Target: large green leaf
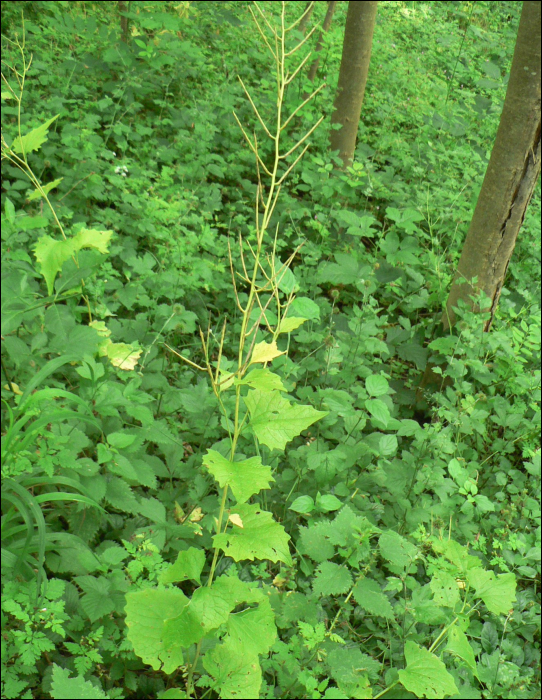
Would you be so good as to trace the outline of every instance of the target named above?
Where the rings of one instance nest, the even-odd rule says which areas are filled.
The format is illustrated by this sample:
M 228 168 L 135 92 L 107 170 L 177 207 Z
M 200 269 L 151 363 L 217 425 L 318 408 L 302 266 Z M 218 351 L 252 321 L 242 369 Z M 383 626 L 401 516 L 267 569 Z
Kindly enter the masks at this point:
M 313 590 L 316 595 L 323 596 L 334 596 L 346 593 L 352 584 L 352 577 L 347 567 L 333 562 L 325 561 L 320 564 L 313 582 Z
M 226 555 L 232 557 L 235 561 L 261 559 L 268 559 L 274 562 L 281 561 L 291 566 L 292 562 L 288 546 L 289 536 L 281 525 L 274 520 L 271 513 L 264 511 L 256 504 L 237 504 L 233 514 L 239 516 L 242 526 L 233 524 L 232 529 L 214 536 L 214 546 L 223 549 Z
M 193 580 L 200 584 L 200 578 L 205 562 L 205 554 L 204 550 L 191 547 L 187 550 L 179 552 L 177 559 L 168 569 L 161 574 L 160 579 L 161 584 L 181 582 L 185 580 Z
M 183 662 L 182 648 L 180 640 L 166 651 L 162 637 L 164 621 L 177 615 L 189 602 L 188 598 L 177 588 L 165 590 L 149 589 L 126 593 L 126 623 L 128 630 L 127 636 L 134 648 L 135 653 L 146 663 L 152 666 L 155 671 L 162 670 L 166 673 L 173 673 Z
M 247 654 L 267 654 L 276 639 L 277 635 L 273 612 L 268 598 L 263 598 L 256 608 L 252 608 L 230 615 L 227 624 L 227 629 L 230 636 Z
M 382 556 L 392 564 L 406 569 L 413 561 L 417 554 L 417 548 L 397 533 L 393 531 L 389 531 L 383 533 L 379 539 L 379 546 Z
M 487 571 L 480 568 L 469 570 L 468 576 L 469 583 L 476 589 L 476 595 L 482 599 L 489 611 L 495 614 L 507 614 L 513 606 L 513 602 L 516 597 L 516 579 L 514 573 L 506 573 L 495 576 L 494 571 Z
M 57 115 L 48 120 L 43 124 L 35 129 L 20 137 L 15 138 L 11 146 L 14 153 L 28 154 L 30 152 L 38 150 L 47 139 L 48 130 L 51 124 L 57 119 L 59 115 Z
M 387 405 L 380 399 L 369 399 L 365 401 L 365 406 L 367 410 L 377 421 L 383 425 L 384 429 L 386 428 L 391 418 L 390 412 Z
M 386 378 L 381 375 L 371 375 L 365 379 L 366 384 L 366 388 L 370 396 L 377 397 L 388 393 L 389 389 L 389 384 Z
M 239 503 L 244 503 L 253 495 L 264 489 L 270 489 L 270 482 L 275 480 L 271 474 L 271 468 L 261 464 L 261 457 L 254 457 L 238 462 L 232 462 L 214 450 L 209 450 L 203 459 L 203 463 L 218 482 L 222 488 L 228 483 L 235 497 Z
M 262 392 L 258 390 L 251 390 L 245 398 L 245 402 L 249 410 L 251 417 L 250 423 L 259 441 L 272 449 L 284 450 L 287 442 L 291 440 L 316 421 L 325 416 L 327 412 L 318 411 L 310 406 L 302 405 L 293 405 L 281 396 L 279 392 Z
M 108 252 L 108 244 L 114 231 L 99 231 L 91 229 L 81 229 L 76 235 L 66 240 L 56 240 L 46 234 L 39 238 L 35 247 L 35 255 L 47 284 L 49 296 L 53 294 L 55 277 L 62 268 L 63 264 L 71 257 L 84 248 L 93 248 L 104 254 Z
M 180 613 L 165 621 L 162 638 L 166 649 L 174 648 L 178 643 L 185 649 L 199 641 L 210 631 L 219 627 L 226 622 L 232 610 L 242 602 L 254 603 L 262 599 L 263 595 L 260 591 L 252 589 L 245 583 L 234 577 L 223 576 L 215 580 L 211 587 L 200 587 L 194 593 L 188 605 L 183 608 Z
M 456 625 L 450 629 L 448 636 L 448 642 L 445 651 L 446 651 L 460 658 L 477 674 L 477 670 L 476 665 L 474 651 L 468 640 L 466 634 Z
M 445 665 L 438 657 L 411 641 L 407 641 L 405 645 L 405 656 L 407 664 L 405 669 L 399 671 L 399 679 L 403 686 L 417 697 L 438 698 L 443 698 L 449 695 L 454 695 L 459 692 L 452 676 L 446 669 Z
M 70 670 L 62 668 L 56 664 L 53 664 L 51 680 L 51 697 L 57 700 L 102 700 L 106 700 L 109 696 L 94 684 L 80 675 L 70 678 Z
M 275 390 L 280 391 L 286 391 L 286 390 L 279 375 L 273 373 L 267 368 L 258 368 L 250 371 L 242 380 L 237 379 L 233 380 L 235 384 L 248 385 L 253 388 L 266 392 L 271 392 Z
M 214 680 L 214 685 L 221 698 L 227 699 L 234 698 L 238 699 L 259 698 L 262 678 L 261 668 L 257 654 L 253 653 L 247 653 L 243 646 L 233 638 L 227 637 L 224 643 L 220 644 L 210 652 L 206 654 L 203 660 L 203 665 L 205 669 Z

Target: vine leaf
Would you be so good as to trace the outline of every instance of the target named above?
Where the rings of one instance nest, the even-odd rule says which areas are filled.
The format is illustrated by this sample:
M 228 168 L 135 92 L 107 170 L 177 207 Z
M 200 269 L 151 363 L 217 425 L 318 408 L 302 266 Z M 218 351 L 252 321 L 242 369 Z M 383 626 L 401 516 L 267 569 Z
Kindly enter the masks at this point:
M 296 329 L 304 323 L 307 319 L 299 317 L 292 317 L 283 318 L 281 322 L 278 330 L 279 334 L 285 333 L 289 333 Z

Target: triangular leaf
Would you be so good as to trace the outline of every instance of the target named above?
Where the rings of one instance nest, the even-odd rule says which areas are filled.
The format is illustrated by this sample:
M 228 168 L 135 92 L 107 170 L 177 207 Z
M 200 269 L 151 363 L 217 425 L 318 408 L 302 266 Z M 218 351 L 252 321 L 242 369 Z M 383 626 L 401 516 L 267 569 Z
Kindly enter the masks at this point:
M 218 482 L 222 489 L 228 483 L 238 503 L 244 503 L 253 495 L 264 489 L 270 489 L 270 482 L 274 481 L 270 467 L 261 464 L 261 457 L 254 457 L 238 462 L 232 462 L 214 450 L 209 450 L 203 459 L 203 463 Z
M 227 624 L 228 633 L 244 650 L 243 654 L 267 654 L 276 639 L 277 635 L 274 619 L 274 614 L 268 599 L 264 598 L 257 607 L 230 615 Z
M 279 351 L 276 342 L 273 341 L 270 343 L 263 342 L 255 344 L 251 357 L 250 364 L 262 362 L 262 363 L 271 361 L 275 358 L 285 353 L 285 351 Z
M 205 562 L 205 554 L 204 550 L 191 547 L 187 550 L 179 552 L 177 559 L 168 569 L 161 574 L 160 578 L 160 582 L 164 584 L 181 582 L 185 580 L 193 580 L 201 584 L 200 578 Z
M 114 231 L 100 231 L 88 229 L 83 229 L 74 236 L 66 240 L 56 240 L 47 235 L 40 237 L 35 245 L 35 256 L 40 266 L 41 272 L 46 281 L 49 295 L 53 295 L 55 278 L 65 262 L 83 248 L 93 248 L 104 254 L 108 252 L 108 244 Z
M 445 651 L 455 655 L 465 661 L 470 668 L 477 674 L 477 670 L 476 665 L 474 651 L 468 640 L 466 634 L 456 625 L 449 630 L 448 637 L 448 642 Z
M 236 384 L 247 385 L 265 392 L 280 391 L 286 391 L 281 378 L 272 372 L 267 368 L 260 368 L 256 369 L 252 369 L 242 380 L 234 380 Z
M 272 449 L 284 450 L 287 442 L 291 440 L 316 421 L 325 416 L 327 412 L 318 411 L 310 406 L 298 405 L 292 405 L 277 392 L 263 392 L 253 389 L 244 399 L 251 415 L 250 423 L 258 440 Z
M 203 665 L 214 681 L 213 686 L 220 698 L 259 698 L 262 679 L 261 669 L 257 655 L 253 653 L 247 653 L 243 646 L 233 638 L 227 637 L 224 643 L 220 644 L 206 654 L 203 660 Z
M 127 636 L 134 648 L 135 653 L 146 663 L 152 666 L 155 671 L 162 670 L 166 673 L 173 673 L 183 662 L 182 650 L 180 643 L 166 651 L 162 638 L 164 620 L 177 616 L 180 610 L 188 604 L 189 600 L 179 589 L 173 588 L 165 590 L 148 589 L 126 594 L 126 624 L 128 628 Z
M 271 513 L 264 511 L 256 504 L 240 504 L 236 506 L 236 513 L 242 520 L 243 528 L 236 527 L 223 533 L 214 536 L 214 546 L 223 549 L 226 555 L 232 557 L 235 561 L 261 559 L 268 559 L 274 562 L 281 561 L 291 566 L 292 562 L 288 546 L 289 536 L 281 525 L 274 520 Z
M 289 333 L 296 329 L 304 323 L 308 319 L 297 317 L 287 317 L 282 319 L 279 328 L 278 333 Z
M 398 671 L 400 683 L 417 697 L 438 698 L 443 698 L 448 695 L 454 695 L 459 692 L 452 676 L 446 669 L 445 665 L 438 657 L 411 641 L 407 641 L 405 645 L 405 656 L 407 664 L 406 668 Z
M 40 126 L 21 137 L 16 137 L 11 146 L 11 150 L 15 153 L 22 153 L 27 154 L 33 151 L 38 150 L 47 139 L 48 130 L 51 124 L 60 116 L 58 114 Z
M 506 573 L 495 576 L 494 571 L 489 571 L 479 568 L 468 571 L 468 577 L 469 583 L 476 589 L 476 595 L 482 599 L 489 611 L 495 614 L 507 614 L 513 606 L 513 602 L 516 598 L 516 579 L 514 573 Z
M 63 180 L 63 178 L 59 178 L 45 185 L 42 185 L 41 191 L 37 189 L 29 195 L 28 194 L 27 200 L 32 201 L 40 199 L 44 195 L 48 194 L 51 190 L 57 187 L 59 183 Z
M 205 586 L 197 589 L 194 593 L 188 605 L 165 621 L 162 638 L 166 649 L 179 645 L 186 648 L 202 639 L 208 632 L 219 627 L 227 621 L 230 613 L 241 602 L 257 602 L 263 597 L 261 592 L 252 589 L 245 583 L 235 577 L 221 576 L 209 587 Z

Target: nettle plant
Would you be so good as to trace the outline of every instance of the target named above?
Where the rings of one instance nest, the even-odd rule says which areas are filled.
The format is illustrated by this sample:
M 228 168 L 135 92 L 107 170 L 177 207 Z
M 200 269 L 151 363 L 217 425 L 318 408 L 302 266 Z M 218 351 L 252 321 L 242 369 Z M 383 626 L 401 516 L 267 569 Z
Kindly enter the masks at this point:
M 283 148 L 284 130 L 321 88 L 317 89 L 285 119 L 282 114 L 285 91 L 307 62 L 307 55 L 291 73 L 287 66 L 311 34 L 288 50 L 287 42 L 300 20 L 286 27 L 286 3 L 282 3 L 279 29 L 274 27 L 256 3 L 251 13 L 256 26 L 271 55 L 276 69 L 277 107 L 274 133 L 266 125 L 242 81 L 243 88 L 262 128 L 274 146 L 271 166 L 265 164 L 255 133 L 252 139 L 237 121 L 256 160 L 257 178 L 254 240 L 239 240 L 242 272 L 235 272 L 230 248 L 230 260 L 235 297 L 242 318 L 236 363 L 223 355 L 227 325 L 223 324 L 216 363 L 212 363 L 211 334 L 200 332 L 206 365 L 202 367 L 179 354 L 184 361 L 207 373 L 221 409 L 229 440 L 227 454 L 209 448 L 202 461 L 222 490 L 211 565 L 205 584 L 200 583 L 206 560 L 205 550 L 189 548 L 161 575 L 160 583 L 164 585 L 190 580 L 200 584 L 189 599 L 178 587 L 147 589 L 127 594 L 126 619 L 128 636 L 137 654 L 154 668 L 170 674 L 182 665 L 187 671 L 187 695 L 194 693 L 194 673 L 205 643 L 209 649 L 202 658 L 203 666 L 209 675 L 199 679 L 198 685 L 211 687 L 223 697 L 258 697 L 262 679 L 259 656 L 267 655 L 276 638 L 274 616 L 268 597 L 260 588 L 233 575 L 215 576 L 220 552 L 236 561 L 270 560 L 292 566 L 288 534 L 269 512 L 250 500 L 274 481 L 271 468 L 262 463 L 258 444 L 283 451 L 287 443 L 328 413 L 294 403 L 283 396 L 285 389 L 280 376 L 268 369 L 268 364 L 286 352 L 278 349 L 279 336 L 290 333 L 308 319 L 287 314 L 295 295 L 288 276 L 295 251 L 283 265 L 275 255 L 279 229 L 269 235 L 270 221 L 283 184 L 308 147 L 308 139 L 323 119 L 318 120 L 291 148 Z M 257 455 L 246 459 L 239 458 L 239 439 L 252 434 Z M 261 324 L 269 338 L 259 341 Z M 247 291 L 238 293 L 238 279 Z M 245 245 L 250 252 L 251 260 L 247 260 Z

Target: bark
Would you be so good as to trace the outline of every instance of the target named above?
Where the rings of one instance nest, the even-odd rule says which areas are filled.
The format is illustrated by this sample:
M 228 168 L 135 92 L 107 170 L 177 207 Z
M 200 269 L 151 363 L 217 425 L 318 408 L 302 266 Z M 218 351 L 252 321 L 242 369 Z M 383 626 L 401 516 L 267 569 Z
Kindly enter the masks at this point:
M 122 41 L 127 42 L 129 33 L 129 22 L 128 18 L 121 13 L 129 12 L 128 3 L 123 0 L 119 0 L 118 5 L 118 9 L 120 14 L 120 21 L 121 33 Z
M 334 104 L 335 109 L 330 123 L 341 125 L 341 129 L 331 131 L 330 144 L 331 151 L 338 150 L 344 168 L 351 164 L 354 154 L 359 122 L 369 67 L 375 21 L 378 3 L 374 1 L 359 2 L 350 0 L 348 8 L 337 92 Z
M 329 30 L 337 4 L 337 0 L 329 0 L 327 11 L 315 49 L 315 58 L 310 67 L 308 75 L 308 78 L 312 83 L 315 79 L 319 63 L 319 54 L 322 48 L 324 34 Z
M 523 5 L 507 91 L 499 126 L 489 162 L 442 319 L 444 330 L 448 330 L 457 320 L 454 309 L 462 299 L 472 311 L 490 313 L 483 329 L 488 332 L 493 320 L 510 261 L 524 216 L 540 173 L 541 143 L 541 3 L 536 1 L 525 1 Z M 442 377 L 433 373 L 433 364 L 428 364 L 419 387 L 418 398 L 422 388 L 432 385 L 442 385 Z M 482 307 L 470 298 L 478 295 L 482 290 L 490 301 Z
M 299 31 L 303 34 L 305 34 L 308 23 L 312 15 L 315 3 L 309 0 L 306 5 L 304 13 L 299 25 Z
M 492 322 L 519 231 L 540 172 L 541 138 L 541 3 L 527 0 L 523 6 L 505 101 L 497 134 L 481 190 L 464 245 L 443 318 L 444 329 L 448 328 L 457 321 L 454 309 L 461 298 L 474 310 L 491 312 L 484 329 L 488 331 Z M 482 290 L 490 300 L 488 307 L 479 308 L 470 299 L 470 295 L 475 295 Z M 474 284 L 470 283 L 475 276 L 478 281 Z

